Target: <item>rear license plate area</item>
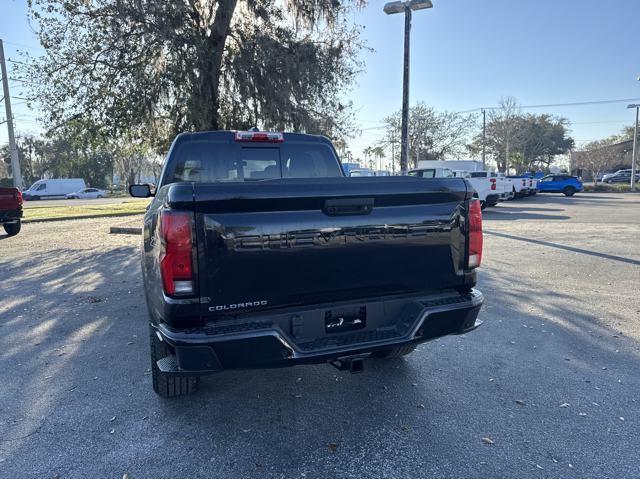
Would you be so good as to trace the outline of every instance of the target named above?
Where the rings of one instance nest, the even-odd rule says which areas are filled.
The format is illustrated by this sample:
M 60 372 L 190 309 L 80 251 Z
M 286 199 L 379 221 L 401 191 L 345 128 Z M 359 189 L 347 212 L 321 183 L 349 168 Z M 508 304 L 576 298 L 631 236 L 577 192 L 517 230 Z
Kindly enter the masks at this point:
M 352 331 L 362 329 L 366 327 L 366 307 L 364 307 L 345 309 L 337 309 L 325 311 L 324 319 L 325 325 L 325 332 L 328 334 Z

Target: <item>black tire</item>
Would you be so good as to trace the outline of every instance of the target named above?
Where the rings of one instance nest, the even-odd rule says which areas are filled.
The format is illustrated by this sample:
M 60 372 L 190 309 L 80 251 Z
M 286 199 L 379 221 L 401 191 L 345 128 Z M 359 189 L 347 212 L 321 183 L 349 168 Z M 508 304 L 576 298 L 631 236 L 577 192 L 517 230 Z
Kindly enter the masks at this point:
M 150 347 L 152 378 L 153 388 L 156 394 L 164 398 L 170 398 L 177 397 L 194 393 L 197 389 L 199 381 L 199 377 L 195 376 L 176 376 L 167 374 L 160 371 L 157 365 L 157 361 L 173 353 L 167 344 L 159 339 L 155 332 L 154 328 L 150 326 Z
M 562 190 L 562 192 L 563 194 L 568 197 L 572 196 L 575 194 L 576 190 L 574 187 L 568 186 Z
M 42 199 L 38 196 L 34 196 L 30 198 L 32 199 L 30 200 L 37 201 L 41 200 Z
M 5 231 L 8 236 L 14 236 L 18 234 L 20 232 L 21 228 L 21 223 L 22 222 L 18 221 L 14 223 L 8 223 L 3 225 Z
M 407 345 L 384 350 L 376 351 L 372 353 L 372 357 L 380 359 L 387 359 L 400 358 L 407 355 L 411 353 L 416 349 L 416 345 Z

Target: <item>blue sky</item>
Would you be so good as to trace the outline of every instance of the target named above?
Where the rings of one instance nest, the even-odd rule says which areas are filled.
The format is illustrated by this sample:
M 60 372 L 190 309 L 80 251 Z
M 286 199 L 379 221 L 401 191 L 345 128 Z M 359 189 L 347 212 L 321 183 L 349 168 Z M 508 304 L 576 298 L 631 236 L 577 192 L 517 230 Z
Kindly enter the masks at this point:
M 413 18 L 411 69 L 411 102 L 422 101 L 439 110 L 460 111 L 495 105 L 502 97 L 513 96 L 523 105 L 548 104 L 630 98 L 640 98 L 640 83 L 634 79 L 640 74 L 639 36 L 640 28 L 640 0 L 535 0 L 433 0 L 434 8 L 417 12 Z M 354 14 L 354 20 L 364 26 L 364 37 L 374 52 L 362 54 L 365 69 L 349 96 L 355 104 L 360 128 L 372 128 L 381 124 L 381 119 L 401 107 L 403 15 L 386 16 L 382 11 L 383 1 L 371 0 L 366 8 Z M 530 112 L 545 112 L 565 116 L 572 122 L 572 132 L 579 145 L 585 141 L 599 139 L 618 132 L 624 125 L 633 123 L 633 114 L 624 103 L 605 105 L 536 109 Z M 37 41 L 30 30 L 26 17 L 26 0 L 1 0 L 0 37 L 5 40 L 5 53 L 8 58 L 17 58 L 18 43 L 37 47 Z M 37 131 L 35 112 L 27 110 L 22 100 L 13 100 L 18 132 Z M 369 129 L 362 132 L 351 144 L 356 152 L 380 139 L 381 130 Z M 0 124 L 0 143 L 7 141 L 6 127 Z M 11 82 L 12 96 L 19 96 L 19 82 Z M 4 119 L 4 105 L 0 115 Z

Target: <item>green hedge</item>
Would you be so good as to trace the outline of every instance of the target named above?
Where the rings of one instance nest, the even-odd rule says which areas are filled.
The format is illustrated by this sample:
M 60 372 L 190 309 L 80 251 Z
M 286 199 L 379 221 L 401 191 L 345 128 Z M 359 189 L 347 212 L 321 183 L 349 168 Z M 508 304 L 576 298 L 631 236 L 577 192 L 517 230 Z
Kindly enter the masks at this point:
M 592 184 L 584 184 L 584 192 L 600 192 L 617 193 L 630 192 L 631 190 L 629 184 L 607 184 L 599 182 L 597 186 Z M 636 190 L 640 190 L 640 185 L 636 185 Z

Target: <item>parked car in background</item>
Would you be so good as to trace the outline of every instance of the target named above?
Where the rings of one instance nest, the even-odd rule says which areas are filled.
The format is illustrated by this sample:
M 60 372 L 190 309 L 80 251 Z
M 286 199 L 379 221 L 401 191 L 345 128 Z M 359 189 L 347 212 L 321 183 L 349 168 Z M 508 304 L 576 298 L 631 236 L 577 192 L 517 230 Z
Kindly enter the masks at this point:
M 614 183 L 630 183 L 632 170 L 630 169 L 623 169 L 625 170 L 620 170 L 610 175 L 604 175 L 602 181 L 609 184 Z M 636 181 L 640 181 L 640 172 L 635 174 Z
M 395 358 L 411 353 L 418 344 L 446 335 L 470 332 L 482 323 L 476 319 L 484 297 L 474 288 L 482 254 L 482 217 L 479 204 L 465 180 L 447 177 L 426 181 L 410 177 L 345 179 L 332 143 L 324 137 L 293 133 L 216 131 L 180 134 L 172 144 L 156 193 L 143 220 L 142 277 L 150 317 L 151 377 L 155 393 L 166 398 L 195 392 L 200 376 L 232 369 L 264 368 L 328 362 L 342 371 L 362 372 L 364 357 Z M 134 197 L 152 197 L 148 185 L 132 185 L 129 190 Z
M 341 163 L 345 176 L 350 176 L 351 171 L 356 169 L 360 169 L 361 167 L 359 163 L 351 162 L 343 162 Z
M 522 198 L 530 194 L 530 181 L 529 183 L 530 178 L 525 177 L 521 176 L 507 176 L 512 182 L 513 191 L 515 198 Z
M 539 180 L 537 188 L 540 193 L 562 193 L 566 196 L 572 196 L 577 192 L 583 191 L 583 184 L 577 177 L 568 175 L 548 175 Z
M 375 175 L 374 171 L 368 168 L 357 168 L 359 169 L 354 169 L 350 171 L 349 176 L 352 177 L 370 177 L 375 176 Z
M 375 176 L 391 176 L 391 175 L 390 171 L 386 170 L 375 170 Z
M 461 170 L 454 170 L 454 176 L 458 178 L 464 178 L 474 189 L 479 200 L 480 200 L 482 209 L 491 206 L 497 205 L 500 200 L 501 191 L 498 191 L 497 182 L 497 178 L 483 177 L 472 177 L 470 172 Z
M 66 195 L 66 199 L 90 199 L 103 198 L 107 196 L 107 192 L 105 190 L 101 190 L 96 188 L 85 188 L 80 190 Z
M 513 188 L 511 180 L 507 178 L 503 175 L 490 171 L 471 171 L 469 175 L 473 178 L 495 178 L 496 190 L 500 196 L 500 201 L 503 201 L 511 199 L 514 197 Z
M 435 168 L 423 168 L 415 169 L 408 171 L 408 175 L 410 176 L 422 178 L 452 178 L 456 176 L 453 169 L 442 167 L 437 167 Z
M 3 226 L 5 231 L 10 237 L 18 234 L 21 228 L 21 220 L 23 213 L 22 209 L 23 197 L 21 193 L 17 188 L 7 187 L 0 187 L 0 222 Z
M 55 179 L 39 180 L 32 184 L 28 189 L 23 192 L 23 196 L 25 200 L 58 199 L 64 199 L 67 194 L 76 192 L 87 187 L 83 179 L 75 178 L 71 178 L 69 179 Z

